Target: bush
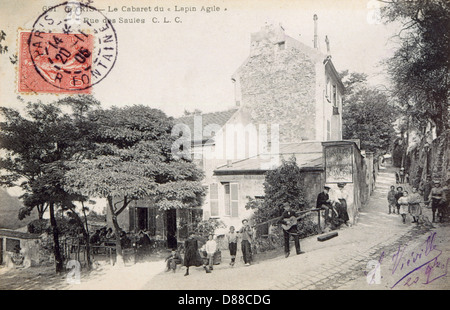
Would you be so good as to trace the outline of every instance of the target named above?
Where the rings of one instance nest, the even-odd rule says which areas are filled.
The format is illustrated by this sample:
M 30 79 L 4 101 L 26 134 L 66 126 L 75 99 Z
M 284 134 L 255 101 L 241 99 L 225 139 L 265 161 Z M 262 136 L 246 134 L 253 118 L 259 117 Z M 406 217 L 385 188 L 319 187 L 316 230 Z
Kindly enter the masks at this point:
M 221 228 L 225 228 L 226 226 L 223 222 L 217 219 L 209 218 L 211 219 L 201 221 L 199 222 L 194 230 L 195 233 L 201 236 L 207 237 L 209 234 L 214 233 L 216 229 Z
M 28 232 L 32 234 L 39 234 L 39 235 L 45 232 L 48 233 L 50 233 L 50 225 L 49 220 L 43 219 L 36 219 L 38 220 L 31 221 L 27 226 Z

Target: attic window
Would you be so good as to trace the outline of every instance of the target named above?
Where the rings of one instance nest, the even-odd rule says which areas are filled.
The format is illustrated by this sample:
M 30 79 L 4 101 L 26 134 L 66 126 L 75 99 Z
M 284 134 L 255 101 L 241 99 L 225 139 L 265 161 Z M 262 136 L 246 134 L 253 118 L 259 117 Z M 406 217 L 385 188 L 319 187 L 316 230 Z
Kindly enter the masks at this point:
M 278 47 L 278 50 L 285 50 L 285 41 L 277 43 Z

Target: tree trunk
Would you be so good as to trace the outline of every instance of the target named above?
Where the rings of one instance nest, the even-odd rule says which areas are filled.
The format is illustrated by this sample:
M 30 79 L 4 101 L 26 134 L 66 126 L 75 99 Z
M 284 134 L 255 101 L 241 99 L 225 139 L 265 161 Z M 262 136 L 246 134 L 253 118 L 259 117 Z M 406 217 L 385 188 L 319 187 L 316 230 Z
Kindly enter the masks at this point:
M 85 240 L 86 244 L 86 254 L 87 266 L 88 270 L 91 270 L 92 265 L 90 257 L 90 251 L 89 234 L 87 226 L 87 220 L 85 221 L 86 227 L 85 226 L 82 220 L 78 214 L 72 209 L 71 211 L 75 217 L 78 224 L 82 229 L 83 236 Z M 86 219 L 86 215 L 84 209 L 84 205 L 83 207 L 83 211 L 85 219 Z
M 59 233 L 55 216 L 54 207 L 54 203 L 49 203 L 50 222 L 52 229 L 53 238 L 54 246 L 54 251 L 55 263 L 56 273 L 62 273 L 64 268 L 63 263 L 63 259 L 61 255 L 59 240 Z
M 116 212 L 114 210 L 113 201 L 112 197 L 108 197 L 107 199 L 108 201 L 108 205 L 110 209 L 112 218 L 112 223 L 113 223 L 116 241 L 116 262 L 119 266 L 123 266 L 124 265 L 124 261 L 122 251 L 120 234 L 121 232 L 120 226 L 118 225 Z
M 90 238 L 88 223 L 86 214 L 83 202 L 82 203 L 82 207 L 84 218 L 85 224 L 85 228 L 83 233 L 85 237 L 86 246 L 87 260 L 88 270 L 91 270 L 92 266 L 92 263 L 90 257 Z

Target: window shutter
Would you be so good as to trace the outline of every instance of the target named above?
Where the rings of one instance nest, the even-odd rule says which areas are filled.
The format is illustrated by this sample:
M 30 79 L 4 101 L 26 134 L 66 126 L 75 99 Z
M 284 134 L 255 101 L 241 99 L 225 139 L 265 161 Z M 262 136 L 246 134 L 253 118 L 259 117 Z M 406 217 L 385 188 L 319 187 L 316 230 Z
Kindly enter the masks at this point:
M 213 183 L 211 184 L 210 185 L 210 200 L 211 216 L 218 216 L 219 214 L 218 192 L 218 185 L 217 183 Z
M 231 209 L 231 216 L 234 217 L 238 217 L 239 199 L 239 195 L 238 191 L 239 189 L 239 185 L 236 183 L 232 183 L 234 184 L 230 184 L 230 189 Z

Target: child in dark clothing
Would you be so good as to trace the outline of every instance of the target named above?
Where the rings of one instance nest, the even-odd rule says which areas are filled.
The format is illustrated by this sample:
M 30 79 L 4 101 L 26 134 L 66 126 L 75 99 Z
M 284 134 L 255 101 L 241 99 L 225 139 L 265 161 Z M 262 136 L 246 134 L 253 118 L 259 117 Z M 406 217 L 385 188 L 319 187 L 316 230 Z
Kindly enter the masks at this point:
M 177 250 L 173 249 L 171 252 L 171 254 L 164 260 L 167 262 L 166 267 L 167 267 L 166 272 L 173 270 L 174 273 L 176 270 L 176 266 L 177 264 L 181 264 L 182 260 L 181 256 Z

